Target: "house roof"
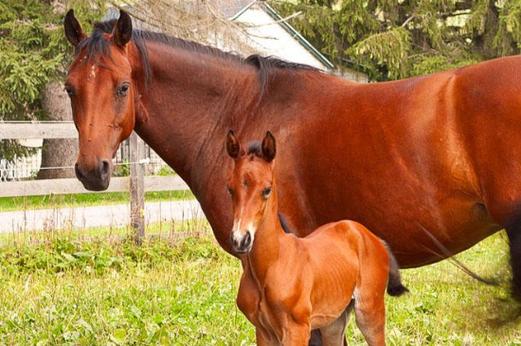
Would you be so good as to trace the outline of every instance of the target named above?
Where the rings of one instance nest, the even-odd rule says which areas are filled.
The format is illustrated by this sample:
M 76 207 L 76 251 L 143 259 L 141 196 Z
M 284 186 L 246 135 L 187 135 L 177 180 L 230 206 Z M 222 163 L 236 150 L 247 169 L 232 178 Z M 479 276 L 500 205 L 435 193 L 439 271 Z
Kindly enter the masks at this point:
M 221 12 L 221 14 L 227 18 L 231 18 L 256 1 L 252 0 L 209 0 L 209 2 L 213 7 Z
M 224 10 L 228 11 L 226 15 L 231 21 L 236 20 L 250 8 L 255 5 L 262 9 L 266 13 L 279 25 L 295 39 L 302 46 L 328 69 L 333 69 L 335 68 L 334 64 L 319 51 L 308 41 L 292 26 L 279 15 L 278 12 L 264 1 L 257 0 L 211 0 L 212 5 L 217 7 L 215 8 L 225 14 Z M 224 8 L 218 7 L 219 3 L 223 3 Z M 234 14 L 230 15 L 233 11 L 237 11 Z M 242 8 L 238 5 L 244 5 Z
M 302 45 L 323 64 L 329 68 L 332 69 L 336 66 L 328 59 L 308 41 L 292 26 L 286 21 L 270 6 L 266 3 L 262 1 L 262 6 L 271 17 L 278 21 L 281 26 L 287 31 Z

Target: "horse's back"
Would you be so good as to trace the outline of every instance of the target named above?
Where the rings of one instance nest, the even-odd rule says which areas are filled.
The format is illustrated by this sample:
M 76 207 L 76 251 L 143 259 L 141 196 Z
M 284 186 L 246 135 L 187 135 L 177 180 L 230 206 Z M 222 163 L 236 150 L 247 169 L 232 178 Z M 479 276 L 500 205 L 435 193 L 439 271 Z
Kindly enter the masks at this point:
M 315 256 L 326 255 L 325 261 L 330 263 L 332 259 L 337 257 L 353 266 L 359 266 L 360 259 L 365 256 L 372 256 L 380 258 L 387 258 L 387 250 L 382 241 L 368 229 L 363 225 L 355 221 L 349 220 L 340 220 L 342 221 L 332 222 L 321 226 L 302 240 L 307 243 L 311 258 Z

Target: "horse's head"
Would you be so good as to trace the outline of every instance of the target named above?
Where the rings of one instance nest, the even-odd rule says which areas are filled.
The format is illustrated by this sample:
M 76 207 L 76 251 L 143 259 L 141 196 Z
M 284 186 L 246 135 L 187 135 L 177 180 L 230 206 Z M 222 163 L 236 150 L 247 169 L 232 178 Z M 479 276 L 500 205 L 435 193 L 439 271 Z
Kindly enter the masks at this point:
M 121 142 L 130 135 L 136 122 L 141 105 L 137 88 L 136 77 L 131 66 L 131 61 L 137 54 L 135 45 L 131 44 L 132 30 L 132 22 L 130 16 L 121 10 L 119 20 L 96 25 L 91 36 L 85 35 L 72 10 L 66 14 L 64 25 L 66 38 L 75 48 L 75 57 L 69 69 L 65 85 L 66 90 L 71 99 L 74 122 L 79 134 L 79 154 L 75 167 L 76 176 L 88 190 L 104 190 L 108 187 L 113 167 L 112 160 Z
M 233 210 L 233 228 L 231 234 L 232 249 L 239 253 L 249 252 L 252 248 L 256 231 L 264 218 L 268 203 L 272 197 L 273 177 L 273 161 L 276 152 L 275 137 L 268 131 L 261 144 L 253 143 L 246 151 L 242 150 L 239 142 L 231 130 L 227 135 L 226 148 L 229 156 L 234 159 L 234 165 L 228 181 L 228 190 L 232 198 Z

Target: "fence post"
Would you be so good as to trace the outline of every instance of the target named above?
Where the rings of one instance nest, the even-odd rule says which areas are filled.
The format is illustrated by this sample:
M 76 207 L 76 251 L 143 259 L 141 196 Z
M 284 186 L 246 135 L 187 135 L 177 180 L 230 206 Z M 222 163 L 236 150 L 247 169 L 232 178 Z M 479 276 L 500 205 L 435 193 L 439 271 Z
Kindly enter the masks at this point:
M 130 187 L 131 209 L 131 227 L 133 228 L 135 240 L 137 244 L 141 244 L 144 237 L 145 226 L 144 213 L 144 165 L 140 161 L 144 159 L 144 143 L 134 131 L 130 137 Z

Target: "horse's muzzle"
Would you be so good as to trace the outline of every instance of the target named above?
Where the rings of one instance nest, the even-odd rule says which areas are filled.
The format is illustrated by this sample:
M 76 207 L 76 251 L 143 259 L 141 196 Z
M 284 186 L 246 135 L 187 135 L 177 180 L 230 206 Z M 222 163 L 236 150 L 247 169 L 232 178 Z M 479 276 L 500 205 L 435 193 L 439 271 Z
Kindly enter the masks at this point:
M 75 165 L 75 172 L 76 176 L 87 190 L 96 191 L 102 191 L 107 189 L 109 185 L 110 181 L 112 167 L 112 163 L 107 160 L 98 160 L 96 166 L 92 169 L 86 169 L 81 166 L 78 162 Z
M 252 247 L 253 239 L 252 235 L 250 231 L 246 231 L 243 235 L 238 232 L 232 232 L 231 235 L 231 242 L 233 250 L 237 253 L 242 254 L 246 253 L 250 251 Z

